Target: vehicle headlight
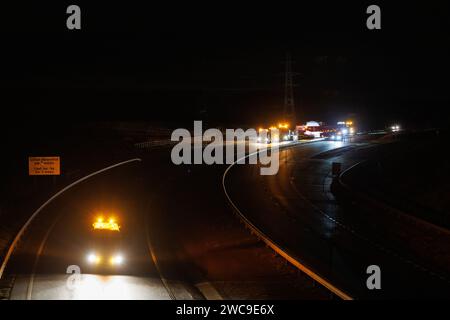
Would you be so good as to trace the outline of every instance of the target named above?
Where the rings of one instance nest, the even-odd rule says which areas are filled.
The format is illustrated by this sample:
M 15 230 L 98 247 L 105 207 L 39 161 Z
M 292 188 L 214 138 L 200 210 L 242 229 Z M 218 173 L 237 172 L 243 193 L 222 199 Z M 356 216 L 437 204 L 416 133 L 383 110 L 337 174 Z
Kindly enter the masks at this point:
M 88 253 L 87 259 L 88 263 L 93 264 L 97 264 L 101 262 L 101 257 L 94 253 L 90 253 L 89 255 Z
M 116 255 L 110 258 L 112 259 L 110 260 L 111 264 L 116 265 L 121 265 L 123 263 L 124 259 L 122 255 L 120 254 L 118 254 Z

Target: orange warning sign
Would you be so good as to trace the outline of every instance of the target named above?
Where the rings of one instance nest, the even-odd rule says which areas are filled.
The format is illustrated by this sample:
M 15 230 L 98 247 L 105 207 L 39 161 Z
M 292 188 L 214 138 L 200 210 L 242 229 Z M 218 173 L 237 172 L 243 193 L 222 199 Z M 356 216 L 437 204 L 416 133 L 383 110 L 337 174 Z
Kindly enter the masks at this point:
M 60 175 L 60 157 L 29 157 L 29 175 Z

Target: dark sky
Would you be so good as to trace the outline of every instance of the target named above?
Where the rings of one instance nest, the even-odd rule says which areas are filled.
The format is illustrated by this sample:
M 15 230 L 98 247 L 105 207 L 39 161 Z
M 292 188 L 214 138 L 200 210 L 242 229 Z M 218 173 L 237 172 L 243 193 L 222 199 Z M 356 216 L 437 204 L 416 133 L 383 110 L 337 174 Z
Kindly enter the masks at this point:
M 67 31 L 65 24 L 67 3 L 30 5 L 24 3 L 3 11 L 1 30 L 3 58 L 1 84 L 5 90 L 2 106 L 19 122 L 65 123 L 75 121 L 108 120 L 139 120 L 190 123 L 195 119 L 203 119 L 212 124 L 257 125 L 279 117 L 283 103 L 283 62 L 286 52 L 291 52 L 297 72 L 295 94 L 298 117 L 301 121 L 314 119 L 332 122 L 351 115 L 366 127 L 379 127 L 397 121 L 407 124 L 422 124 L 426 126 L 448 125 L 445 111 L 449 105 L 449 11 L 443 6 L 416 5 L 406 2 L 396 6 L 379 3 L 382 11 L 382 30 L 370 31 L 365 26 L 367 4 L 328 4 L 322 1 L 316 6 L 297 4 L 251 3 L 211 2 L 181 5 L 176 2 L 165 5 L 144 6 L 130 3 L 96 5 L 79 3 L 82 10 L 82 31 Z

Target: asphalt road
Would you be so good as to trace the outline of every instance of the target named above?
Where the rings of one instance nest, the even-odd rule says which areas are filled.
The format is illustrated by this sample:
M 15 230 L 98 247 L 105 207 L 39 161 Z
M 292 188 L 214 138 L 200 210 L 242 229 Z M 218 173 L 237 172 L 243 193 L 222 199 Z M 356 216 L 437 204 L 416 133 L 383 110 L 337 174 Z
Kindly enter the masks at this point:
M 223 192 L 222 177 L 227 165 L 175 165 L 170 162 L 170 148 L 151 148 L 137 151 L 142 161 L 120 166 L 97 175 L 69 189 L 44 208 L 30 226 L 8 263 L 5 276 L 14 279 L 10 299 L 331 299 L 333 295 L 275 254 L 240 224 Z M 392 244 L 375 242 L 367 235 L 351 228 L 347 223 L 354 213 L 342 211 L 328 191 L 331 162 L 343 153 L 344 143 L 323 141 L 294 147 L 280 151 L 280 170 L 276 176 L 260 176 L 258 165 L 236 165 L 230 170 L 226 180 L 227 189 L 233 201 L 245 215 L 275 241 L 285 247 L 289 247 L 302 262 L 340 288 L 358 298 L 382 298 L 441 297 L 448 294 L 448 285 L 391 250 Z M 125 259 L 123 266 L 112 269 L 95 269 L 87 265 L 86 256 L 96 246 L 91 224 L 100 213 L 106 216 L 113 215 L 121 224 L 122 252 Z M 381 265 L 382 271 L 382 291 L 369 292 L 366 287 L 366 267 L 371 264 Z M 68 266 L 80 267 L 81 275 L 78 279 L 67 272 Z M 319 156 L 329 150 L 337 150 L 324 156 Z
M 357 220 L 359 212 L 343 211 L 329 191 L 329 185 L 331 181 L 331 161 L 338 159 L 349 165 L 358 159 L 344 159 L 339 152 L 321 158 L 320 154 L 337 148 L 346 146 L 342 143 L 322 141 L 280 151 L 280 170 L 276 176 L 260 176 L 258 166 L 233 166 L 226 179 L 226 187 L 232 200 L 242 213 L 253 223 L 281 246 L 288 249 L 307 266 L 314 270 L 335 285 L 356 298 L 413 298 L 448 297 L 450 290 L 449 282 L 440 278 L 409 257 L 402 256 L 402 252 L 396 250 L 395 244 L 379 239 L 375 240 L 362 229 L 354 229 L 348 221 Z M 368 290 L 366 283 L 368 276 L 365 269 L 370 265 L 379 265 L 382 272 L 382 290 Z
M 5 271 L 5 277 L 14 279 L 10 299 L 267 299 L 331 299 L 332 295 L 309 278 L 288 265 L 247 231 L 235 218 L 225 197 L 220 182 L 225 166 L 174 166 L 170 160 L 170 149 L 163 148 L 145 151 L 140 155 L 144 161 L 118 167 L 95 176 L 77 185 L 63 193 L 42 210 L 30 226 L 13 253 Z M 100 270 L 87 266 L 86 257 L 95 245 L 91 223 L 101 213 L 105 216 L 113 215 L 121 224 L 122 252 L 125 259 L 123 266 L 112 269 Z M 68 270 L 69 266 L 78 266 L 82 274 L 76 279 Z

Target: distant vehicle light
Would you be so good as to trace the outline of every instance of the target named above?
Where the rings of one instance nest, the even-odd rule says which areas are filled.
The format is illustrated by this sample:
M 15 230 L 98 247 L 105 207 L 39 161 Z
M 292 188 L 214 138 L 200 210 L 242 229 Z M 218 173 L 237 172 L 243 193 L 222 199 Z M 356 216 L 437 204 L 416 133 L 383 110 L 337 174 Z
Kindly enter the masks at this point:
M 288 135 L 284 135 L 283 139 L 285 140 L 285 141 L 289 139 L 289 136 Z
M 101 261 L 101 257 L 97 255 L 94 253 L 90 253 L 89 255 L 88 253 L 87 259 L 88 263 L 93 264 L 99 264 Z
M 349 129 L 350 133 L 350 134 L 354 134 L 354 128 L 352 127 Z
M 331 137 L 332 140 L 335 140 L 336 138 L 335 134 L 334 136 L 333 134 Z
M 257 137 L 257 142 L 261 142 L 262 141 L 261 137 Z
M 120 227 L 116 221 L 112 218 L 109 219 L 108 222 L 105 222 L 101 216 L 100 218 L 98 218 L 96 222 L 93 223 L 93 228 L 99 230 L 105 230 L 116 231 L 120 231 Z
M 348 134 L 348 130 L 346 129 L 342 129 L 342 134 L 344 135 Z
M 116 265 L 121 265 L 124 261 L 124 259 L 122 255 L 119 254 L 114 256 L 110 259 L 111 264 Z

